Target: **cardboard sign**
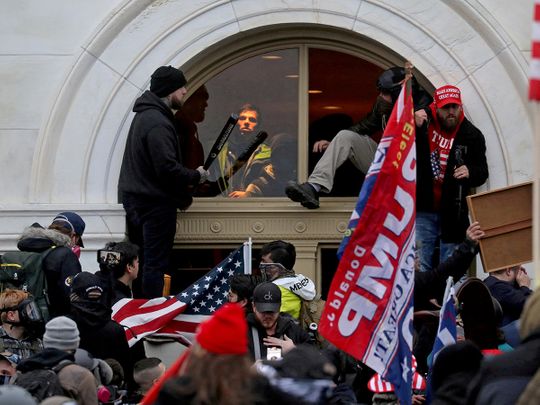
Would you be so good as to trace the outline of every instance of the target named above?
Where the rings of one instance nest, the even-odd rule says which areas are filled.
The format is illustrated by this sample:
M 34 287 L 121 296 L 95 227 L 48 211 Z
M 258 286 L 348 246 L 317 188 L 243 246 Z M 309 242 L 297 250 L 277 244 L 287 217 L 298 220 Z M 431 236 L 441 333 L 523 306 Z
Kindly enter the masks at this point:
M 467 201 L 472 220 L 479 222 L 486 235 L 480 241 L 480 252 L 484 271 L 490 272 L 532 261 L 532 182 L 530 182 L 491 191 L 468 196 Z

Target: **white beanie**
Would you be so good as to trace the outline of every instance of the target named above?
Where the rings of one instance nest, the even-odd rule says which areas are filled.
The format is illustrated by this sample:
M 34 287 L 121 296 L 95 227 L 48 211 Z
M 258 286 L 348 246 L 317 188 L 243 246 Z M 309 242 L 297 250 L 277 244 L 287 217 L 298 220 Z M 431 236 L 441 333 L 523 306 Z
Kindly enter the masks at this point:
M 45 348 L 54 348 L 67 351 L 70 350 L 75 350 L 78 348 L 80 339 L 79 336 L 79 332 L 76 323 L 72 320 L 64 316 L 59 316 L 49 321 L 45 326 L 45 333 L 43 337 L 43 344 Z

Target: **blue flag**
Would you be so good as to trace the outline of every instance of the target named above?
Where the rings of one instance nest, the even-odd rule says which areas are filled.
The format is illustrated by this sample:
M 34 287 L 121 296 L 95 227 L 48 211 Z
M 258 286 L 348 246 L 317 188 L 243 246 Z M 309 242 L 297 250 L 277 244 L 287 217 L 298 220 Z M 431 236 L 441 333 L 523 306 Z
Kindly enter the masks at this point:
M 438 330 L 431 354 L 431 361 L 426 393 L 426 401 L 428 404 L 432 401 L 431 380 L 432 367 L 440 351 L 447 346 L 456 343 L 457 339 L 456 314 L 454 299 L 455 296 L 453 278 L 449 276 L 447 283 L 445 294 L 443 301 L 443 306 L 441 309 Z

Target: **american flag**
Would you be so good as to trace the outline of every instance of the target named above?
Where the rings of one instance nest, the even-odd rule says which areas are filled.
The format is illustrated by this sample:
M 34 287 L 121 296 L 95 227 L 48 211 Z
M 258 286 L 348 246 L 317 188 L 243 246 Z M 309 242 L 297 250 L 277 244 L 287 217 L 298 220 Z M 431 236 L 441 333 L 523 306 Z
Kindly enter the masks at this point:
M 113 306 L 112 318 L 125 328 L 128 342 L 130 346 L 134 345 L 137 341 L 146 336 L 153 335 L 172 337 L 188 345 L 191 343 L 198 325 L 205 320 L 227 301 L 227 296 L 229 289 L 228 279 L 235 274 L 251 274 L 251 242 L 247 242 L 242 246 L 234 251 L 218 265 L 184 291 L 175 296 L 150 299 L 122 299 Z
M 533 17 L 532 34 L 531 57 L 530 72 L 530 76 L 529 99 L 532 100 L 540 101 L 540 0 L 535 0 L 534 5 Z

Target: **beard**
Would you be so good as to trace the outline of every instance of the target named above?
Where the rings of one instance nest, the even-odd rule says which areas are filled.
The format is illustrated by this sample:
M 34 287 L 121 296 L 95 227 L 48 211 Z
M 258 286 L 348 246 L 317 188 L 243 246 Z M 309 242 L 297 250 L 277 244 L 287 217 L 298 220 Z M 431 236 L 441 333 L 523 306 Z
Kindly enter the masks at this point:
M 182 105 L 181 100 L 179 100 L 175 97 L 174 96 L 170 98 L 170 107 L 173 109 L 177 110 L 181 109 Z
M 445 131 L 449 132 L 453 131 L 457 126 L 459 121 L 457 116 L 448 116 L 441 122 L 441 126 Z

